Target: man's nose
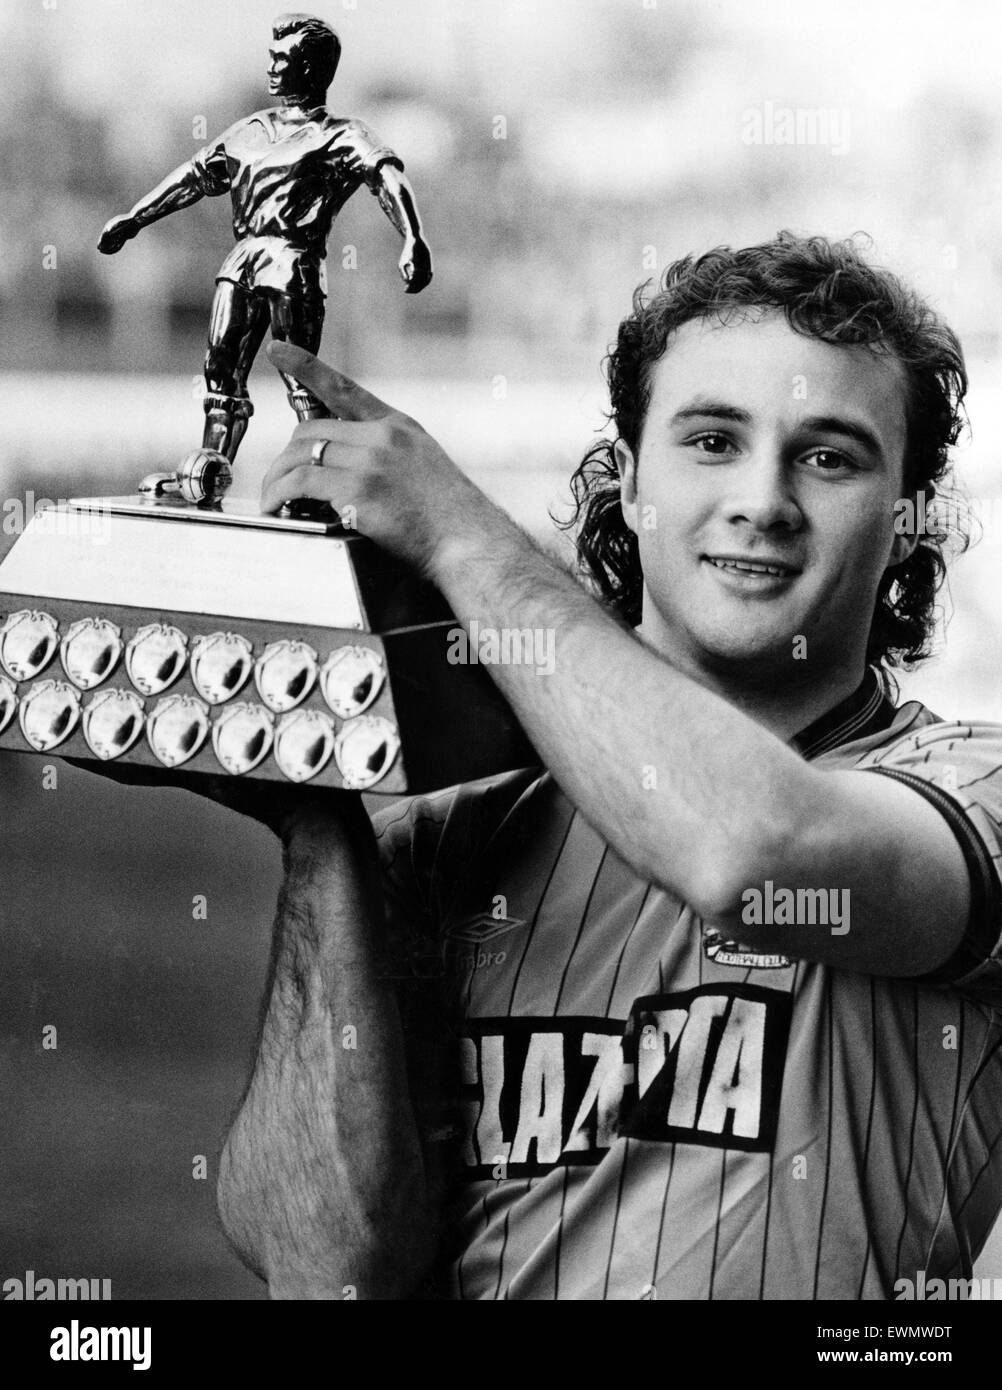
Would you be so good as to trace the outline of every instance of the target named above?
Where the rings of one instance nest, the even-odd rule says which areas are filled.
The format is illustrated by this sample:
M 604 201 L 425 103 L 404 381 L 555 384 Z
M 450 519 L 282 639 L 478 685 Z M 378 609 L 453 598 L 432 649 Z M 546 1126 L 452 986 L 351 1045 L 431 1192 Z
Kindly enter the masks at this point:
M 803 520 L 791 472 L 780 451 L 776 448 L 762 447 L 746 457 L 730 476 L 732 485 L 727 498 L 728 520 L 744 521 L 760 530 L 776 528 L 797 529 Z

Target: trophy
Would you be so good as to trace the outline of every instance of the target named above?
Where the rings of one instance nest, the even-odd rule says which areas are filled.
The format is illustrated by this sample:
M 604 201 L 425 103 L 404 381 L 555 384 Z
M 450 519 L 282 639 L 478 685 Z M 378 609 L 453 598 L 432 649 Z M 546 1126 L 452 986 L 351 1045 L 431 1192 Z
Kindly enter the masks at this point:
M 39 512 L 0 566 L 0 747 L 77 758 L 394 794 L 428 790 L 526 765 L 537 760 L 507 704 L 480 665 L 450 665 L 457 625 L 438 591 L 350 527 L 329 506 L 292 499 L 274 516 L 230 492 L 237 452 L 253 411 L 246 380 L 266 331 L 315 353 L 320 345 L 326 298 L 325 249 L 336 213 L 364 182 L 405 241 L 399 267 L 408 293 L 420 292 L 432 277 L 431 257 L 402 160 L 360 121 L 332 116 L 324 104 L 340 58 L 340 41 L 326 22 L 292 13 L 275 20 L 268 73 L 270 94 L 280 103 L 238 121 L 169 175 L 128 213 L 107 223 L 97 249 L 114 255 L 144 227 L 203 198 L 230 193 L 235 244 L 218 272 L 208 337 L 202 443 L 171 473 L 147 474 L 131 496 L 72 499 Z M 285 376 L 289 402 L 300 421 L 329 415 L 324 405 L 292 377 Z

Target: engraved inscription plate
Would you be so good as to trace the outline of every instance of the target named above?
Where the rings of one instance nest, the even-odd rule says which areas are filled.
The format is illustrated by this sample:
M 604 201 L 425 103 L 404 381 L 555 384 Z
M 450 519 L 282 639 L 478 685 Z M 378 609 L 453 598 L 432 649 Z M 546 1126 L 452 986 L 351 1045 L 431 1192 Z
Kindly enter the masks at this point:
M 89 617 L 79 620 L 71 625 L 61 643 L 60 653 L 63 668 L 75 685 L 84 690 L 93 689 L 110 675 L 121 656 L 123 647 L 120 628 L 109 620 Z
M 377 697 L 385 679 L 385 665 L 379 652 L 365 646 L 347 646 L 334 651 L 325 663 L 321 675 L 321 688 L 327 704 L 341 719 L 350 719 L 360 714 L 372 704 Z
M 29 744 L 38 751 L 47 751 L 61 744 L 74 730 L 80 717 L 80 694 L 67 683 L 51 680 L 37 682 L 21 700 L 19 718 L 22 731 Z
M 269 644 L 258 659 L 255 668 L 255 684 L 266 705 L 277 713 L 285 713 L 300 704 L 312 690 L 318 676 L 318 656 L 316 651 L 303 640 L 284 639 Z
M 322 711 L 306 709 L 294 712 L 283 717 L 279 725 L 275 741 L 275 759 L 285 776 L 296 783 L 308 781 L 324 768 L 332 756 L 335 742 L 335 726 L 331 716 Z
M 222 703 L 238 692 L 248 679 L 253 665 L 253 648 L 251 643 L 240 634 L 217 632 L 210 635 L 196 638 L 192 643 L 191 660 L 191 679 L 199 693 L 212 705 Z
M 143 695 L 156 695 L 168 688 L 183 672 L 187 657 L 188 638 L 182 631 L 169 623 L 160 622 L 147 625 L 138 630 L 127 646 L 126 655 L 126 668 L 133 683 Z
M 96 694 L 83 711 L 83 733 L 89 747 L 101 760 L 109 760 L 120 756 L 129 750 L 142 734 L 145 717 L 144 701 L 131 690 L 109 688 Z
M 400 743 L 398 731 L 390 721 L 377 716 L 363 716 L 345 724 L 338 735 L 335 744 L 335 759 L 347 788 L 365 790 L 375 785 L 386 775 L 396 758 Z
M 231 774 L 238 775 L 246 773 L 260 764 L 269 753 L 274 739 L 274 717 L 262 706 L 246 702 L 239 702 L 226 708 L 213 726 L 212 733 L 213 748 L 220 763 Z
M 162 698 L 147 719 L 147 737 L 150 745 L 157 758 L 170 769 L 187 761 L 196 754 L 204 742 L 209 730 L 209 708 L 200 700 L 192 696 L 178 694 Z
M 58 643 L 58 624 L 55 618 L 43 611 L 21 610 L 9 615 L 0 628 L 0 662 L 9 675 L 18 681 L 31 680 L 46 667 L 54 654 Z

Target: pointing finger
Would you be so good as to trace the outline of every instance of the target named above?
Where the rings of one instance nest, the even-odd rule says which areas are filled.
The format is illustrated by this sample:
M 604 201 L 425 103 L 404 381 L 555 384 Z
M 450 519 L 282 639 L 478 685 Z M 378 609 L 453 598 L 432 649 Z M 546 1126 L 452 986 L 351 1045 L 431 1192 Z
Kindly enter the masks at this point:
M 392 413 L 391 407 L 346 376 L 338 372 L 304 349 L 288 342 L 272 341 L 267 350 L 267 355 L 278 370 L 292 376 L 315 395 L 339 418 L 358 421 L 380 419 Z

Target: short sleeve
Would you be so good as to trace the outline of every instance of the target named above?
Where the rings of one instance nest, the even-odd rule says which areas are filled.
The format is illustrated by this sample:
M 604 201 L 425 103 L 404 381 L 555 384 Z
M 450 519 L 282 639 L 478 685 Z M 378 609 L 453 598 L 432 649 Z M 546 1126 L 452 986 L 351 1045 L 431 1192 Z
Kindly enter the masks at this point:
M 396 970 L 413 978 L 424 978 L 435 973 L 439 955 L 435 872 L 443 831 L 458 789 L 452 788 L 431 796 L 412 797 L 392 804 L 373 815 L 372 820 L 380 860 L 387 926 Z
M 196 153 L 190 162 L 198 185 L 205 196 L 219 196 L 229 190 L 230 180 L 225 147 L 225 134 L 214 142 L 205 146 Z
M 397 977 L 424 978 L 441 973 L 443 929 L 465 900 L 471 884 L 478 886 L 496 843 L 495 837 L 522 796 L 539 778 L 539 768 L 529 768 L 393 803 L 372 817 L 380 861 L 387 927 Z
M 361 121 L 351 121 L 344 133 L 344 140 L 347 146 L 347 161 L 349 169 L 360 177 L 372 189 L 376 187 L 378 170 L 385 163 L 391 163 L 402 170 L 404 166 L 402 160 L 391 147 L 381 142 L 375 134 Z
M 925 797 L 943 815 L 962 850 L 970 878 L 971 908 L 966 933 L 952 957 L 924 979 L 929 983 L 949 986 L 1002 1011 L 1002 726 L 985 723 L 936 722 L 868 756 L 858 768 L 895 778 Z

